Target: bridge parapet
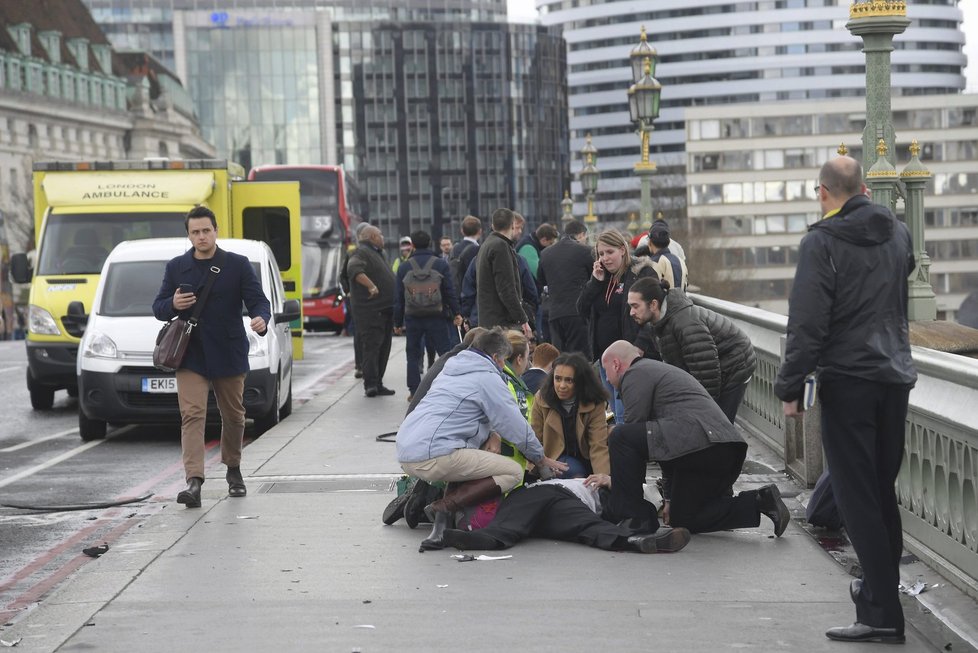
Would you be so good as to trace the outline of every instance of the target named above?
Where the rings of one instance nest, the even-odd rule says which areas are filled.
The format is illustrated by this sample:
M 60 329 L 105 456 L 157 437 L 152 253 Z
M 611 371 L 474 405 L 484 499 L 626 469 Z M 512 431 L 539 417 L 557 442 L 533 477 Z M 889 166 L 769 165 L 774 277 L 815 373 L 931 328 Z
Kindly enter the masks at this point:
M 920 379 L 910 396 L 903 464 L 896 484 L 902 514 L 906 546 L 965 592 L 978 599 L 978 360 L 915 346 L 911 349 Z M 806 486 L 812 486 L 823 468 L 818 404 L 800 420 L 785 418 L 772 388 L 782 359 L 787 321 L 786 316 L 700 295 L 690 295 L 695 303 L 727 316 L 750 336 L 759 362 L 738 415 L 739 423 L 784 458 L 785 469 Z

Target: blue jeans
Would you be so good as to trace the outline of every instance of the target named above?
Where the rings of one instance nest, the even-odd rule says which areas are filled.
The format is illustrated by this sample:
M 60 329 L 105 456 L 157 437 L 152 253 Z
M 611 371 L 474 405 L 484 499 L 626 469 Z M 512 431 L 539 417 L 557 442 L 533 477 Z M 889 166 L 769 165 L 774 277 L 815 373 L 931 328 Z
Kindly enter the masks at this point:
M 445 317 L 440 316 L 430 317 L 415 317 L 405 316 L 407 374 L 407 383 L 410 394 L 414 394 L 421 381 L 420 366 L 424 352 L 424 343 L 433 348 L 439 357 L 451 348 L 449 343 Z
M 600 378 L 609 394 L 611 398 L 609 405 L 613 410 L 615 417 L 615 424 L 621 424 L 624 420 L 624 408 L 623 403 L 616 389 L 609 383 L 603 366 L 598 361 L 598 369 Z
M 592 473 L 589 463 L 583 459 L 563 454 L 556 459 L 560 462 L 566 463 L 569 467 L 567 471 L 560 475 L 559 478 L 585 478 Z

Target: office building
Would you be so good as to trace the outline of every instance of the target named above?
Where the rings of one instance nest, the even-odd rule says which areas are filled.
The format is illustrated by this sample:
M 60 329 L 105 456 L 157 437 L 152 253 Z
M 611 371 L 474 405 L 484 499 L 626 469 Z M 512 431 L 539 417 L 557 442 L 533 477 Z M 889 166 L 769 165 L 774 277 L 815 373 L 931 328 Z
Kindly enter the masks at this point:
M 696 253 L 690 262 L 690 281 L 703 287 L 707 294 L 785 314 L 797 258 L 798 245 L 808 226 L 821 217 L 814 190 L 820 167 L 845 144 L 849 155 L 861 160 L 865 101 L 852 99 L 691 107 L 685 112 L 688 196 L 687 239 Z M 893 97 L 893 122 L 897 136 L 896 169 L 900 171 L 909 159 L 908 147 L 914 138 L 921 146 L 920 159 L 933 176 L 927 186 L 925 201 L 925 246 L 931 261 L 930 278 L 937 297 L 939 318 L 952 319 L 967 295 L 978 288 L 978 121 L 978 94 Z
M 576 156 L 589 132 L 599 152 L 597 164 L 601 174 L 595 208 L 602 221 L 623 224 L 628 213 L 638 210 L 639 185 L 632 169 L 640 154 L 640 142 L 630 121 L 625 90 L 633 83 L 628 58 L 644 24 L 660 58 L 656 76 L 662 84 L 661 113 L 652 136 L 652 157 L 658 164 L 652 202 L 671 220 L 682 223 L 685 209 L 685 141 L 684 112 L 687 108 L 735 103 L 751 104 L 864 96 L 865 68 L 861 41 L 844 29 L 849 17 L 850 0 L 763 0 L 748 2 L 725 0 L 606 1 L 536 0 L 543 25 L 562 26 L 568 50 L 569 123 L 574 174 L 582 165 Z M 965 89 L 962 20 L 957 0 L 909 2 L 908 16 L 913 22 L 906 32 L 895 39 L 893 57 L 893 96 L 948 94 Z M 575 214 L 585 210 L 579 182 L 574 182 Z
M 299 0 L 229 0 L 218 12 L 195 0 L 87 0 L 112 39 L 144 47 L 159 46 L 158 56 L 170 61 L 193 95 L 204 133 L 212 139 L 220 153 L 245 165 L 314 163 L 341 164 L 359 181 L 364 202 L 363 216 L 382 227 L 390 240 L 418 228 L 455 235 L 460 218 L 469 212 L 486 218 L 498 206 L 511 206 L 525 215 L 532 225 L 559 218 L 559 202 L 568 180 L 565 47 L 557 28 L 506 24 L 504 0 L 418 0 L 400 4 L 344 1 L 329 4 Z

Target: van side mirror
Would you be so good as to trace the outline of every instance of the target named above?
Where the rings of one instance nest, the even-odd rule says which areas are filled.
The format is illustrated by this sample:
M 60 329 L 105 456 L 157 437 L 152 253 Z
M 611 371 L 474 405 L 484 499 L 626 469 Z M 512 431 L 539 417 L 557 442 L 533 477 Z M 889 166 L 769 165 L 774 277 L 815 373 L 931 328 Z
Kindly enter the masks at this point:
M 83 334 L 89 317 L 84 308 L 84 304 L 79 300 L 69 302 L 67 309 L 67 315 L 62 317 L 62 321 L 67 332 L 74 336 L 79 337 Z
M 32 277 L 32 273 L 26 253 L 18 253 L 10 256 L 10 275 L 13 281 L 21 284 L 30 282 Z
M 301 313 L 298 300 L 290 299 L 284 302 L 283 307 L 283 311 L 273 315 L 273 320 L 275 323 L 288 322 L 299 319 Z

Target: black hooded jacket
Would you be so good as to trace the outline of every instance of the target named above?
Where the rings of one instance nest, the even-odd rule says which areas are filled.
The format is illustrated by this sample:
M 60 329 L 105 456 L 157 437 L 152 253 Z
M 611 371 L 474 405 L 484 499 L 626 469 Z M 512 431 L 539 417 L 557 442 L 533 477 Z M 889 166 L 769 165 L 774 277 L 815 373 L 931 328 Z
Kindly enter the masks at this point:
M 909 229 L 885 207 L 873 204 L 867 196 L 858 195 L 849 199 L 838 213 L 812 225 L 800 244 L 798 264 L 790 296 L 785 359 L 775 383 L 775 394 L 784 401 L 793 401 L 802 396 L 805 375 L 817 370 L 820 381 L 827 382 L 848 376 L 888 384 L 913 385 L 917 377 L 910 351 L 908 317 L 908 278 L 915 266 Z

